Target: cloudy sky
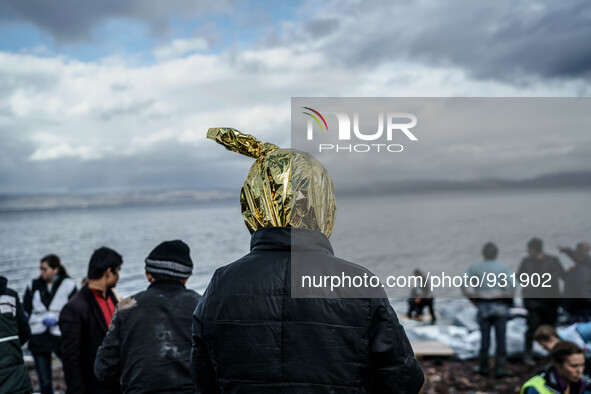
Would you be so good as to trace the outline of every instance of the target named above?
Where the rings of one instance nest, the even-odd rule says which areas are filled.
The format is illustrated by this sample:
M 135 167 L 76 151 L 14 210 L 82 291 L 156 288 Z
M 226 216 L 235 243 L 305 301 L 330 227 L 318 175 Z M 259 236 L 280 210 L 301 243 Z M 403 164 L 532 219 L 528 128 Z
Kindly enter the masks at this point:
M 4 0 L 0 7 L 0 193 L 192 189 L 201 190 L 235 188 L 241 184 L 252 160 L 229 153 L 204 137 L 208 127 L 230 126 L 283 146 L 290 145 L 290 97 L 587 97 L 591 95 L 591 12 L 586 0 L 572 1 L 474 2 L 469 0 L 369 1 L 298 2 L 221 0 L 214 2 L 177 0 L 144 2 L 140 0 L 87 2 L 63 0 L 49 2 Z M 416 161 L 404 175 L 389 171 L 393 178 L 466 178 L 482 176 L 535 175 L 542 172 L 588 170 L 591 139 L 588 132 L 575 131 L 561 149 L 547 149 L 548 139 L 540 138 L 557 130 L 523 130 L 506 159 L 512 166 L 498 166 L 495 154 L 511 135 L 498 142 L 492 134 L 471 134 L 468 149 L 465 138 L 438 140 L 415 154 L 427 157 L 438 154 L 438 164 Z M 520 144 L 536 151 L 536 163 L 557 163 L 553 168 L 520 161 Z M 469 172 L 460 172 L 476 152 L 479 164 Z

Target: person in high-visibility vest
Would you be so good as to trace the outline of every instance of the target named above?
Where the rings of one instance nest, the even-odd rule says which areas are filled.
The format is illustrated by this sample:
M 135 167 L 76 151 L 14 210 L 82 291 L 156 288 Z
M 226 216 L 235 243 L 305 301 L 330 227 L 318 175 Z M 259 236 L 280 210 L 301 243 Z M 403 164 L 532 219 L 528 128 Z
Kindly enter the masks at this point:
M 591 378 L 583 374 L 585 364 L 584 351 L 574 344 L 566 341 L 559 341 L 552 349 L 550 356 L 552 363 L 546 370 L 530 379 L 522 386 L 520 394 L 578 394 L 591 393 Z

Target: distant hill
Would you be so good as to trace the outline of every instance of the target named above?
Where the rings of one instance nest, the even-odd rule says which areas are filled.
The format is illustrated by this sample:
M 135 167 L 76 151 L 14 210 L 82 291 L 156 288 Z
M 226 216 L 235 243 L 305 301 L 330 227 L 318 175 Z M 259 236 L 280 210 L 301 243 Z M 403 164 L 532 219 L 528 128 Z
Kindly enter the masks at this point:
M 0 212 L 63 209 L 84 209 L 108 207 L 146 206 L 187 205 L 227 202 L 237 203 L 238 197 L 237 191 L 219 190 L 202 191 L 186 190 L 173 190 L 171 191 L 142 191 L 107 193 L 68 193 L 56 194 L 0 195 Z M 403 181 L 369 186 L 352 190 L 342 189 L 337 190 L 340 195 L 394 194 L 401 193 L 418 193 L 450 191 L 498 190 L 548 188 L 591 188 L 591 172 L 569 172 L 542 175 L 531 179 L 521 180 L 506 180 L 493 178 L 464 181 L 437 180 Z
M 172 191 L 156 191 L 152 192 L 146 191 L 107 193 L 71 193 L 24 195 L 0 195 L 0 212 L 63 209 L 84 209 L 110 207 L 143 206 L 176 205 L 186 205 L 207 204 L 217 202 L 234 201 L 238 200 L 237 192 L 213 190 L 207 191 L 176 190 Z
M 412 193 L 446 191 L 464 191 L 487 190 L 525 189 L 540 188 L 584 188 L 591 187 L 591 172 L 566 172 L 562 173 L 546 174 L 534 178 L 522 180 L 510 180 L 495 178 L 489 178 L 466 181 L 432 180 L 421 180 L 415 181 L 409 180 L 382 184 L 370 185 L 362 190 L 340 190 L 346 194 L 360 194 L 369 192 L 382 194 L 401 193 Z

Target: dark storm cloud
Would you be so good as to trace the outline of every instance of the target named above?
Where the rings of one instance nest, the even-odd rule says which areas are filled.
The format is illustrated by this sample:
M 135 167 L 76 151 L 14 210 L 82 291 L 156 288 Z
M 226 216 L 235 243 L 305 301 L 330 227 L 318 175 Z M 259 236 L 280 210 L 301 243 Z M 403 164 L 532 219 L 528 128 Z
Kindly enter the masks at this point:
M 555 78 L 572 78 L 589 76 L 591 69 L 591 15 L 588 1 L 583 0 L 564 2 L 542 1 L 515 2 L 507 0 L 492 2 L 476 2 L 469 0 L 457 0 L 450 2 L 427 1 L 411 2 L 395 2 L 385 1 L 355 2 L 346 9 L 340 2 L 328 13 L 341 15 L 337 33 L 333 33 L 322 48 L 328 58 L 346 67 L 373 67 L 388 61 L 411 61 L 433 66 L 455 66 L 464 70 L 472 77 L 525 83 L 529 77 Z M 322 21 L 312 21 L 304 26 L 312 40 L 317 38 Z
M 384 138 L 378 141 L 385 144 L 394 143 L 403 145 L 405 151 L 398 153 L 376 153 L 375 149 L 366 153 L 347 153 L 349 144 L 370 144 L 376 141 L 369 141 L 338 139 L 340 128 L 334 115 L 326 116 L 330 132 L 315 132 L 312 141 L 307 140 L 307 132 L 292 133 L 292 147 L 312 152 L 328 169 L 340 189 L 353 189 L 361 186 L 408 180 L 443 180 L 464 181 L 491 177 L 515 180 L 532 178 L 546 174 L 586 171 L 591 167 L 591 136 L 586 131 L 591 125 L 588 107 L 591 103 L 590 98 L 338 98 L 297 98 L 293 100 L 292 130 L 305 131 L 307 119 L 298 110 L 305 105 L 330 115 L 330 109 L 349 114 L 358 112 L 362 128 L 374 132 L 377 113 L 393 110 L 415 114 L 418 120 L 413 132 L 418 137 L 418 141 L 411 141 L 401 133 L 393 133 L 391 143 Z M 318 153 L 320 143 L 341 145 L 341 153 L 335 153 L 335 149 Z
M 182 145 L 176 142 L 164 142 L 134 155 L 110 154 L 96 160 L 82 160 L 78 158 L 66 157 L 52 160 L 32 161 L 25 159 L 32 151 L 32 145 L 8 138 L 10 144 L 1 148 L 2 158 L 0 162 L 0 194 L 19 192 L 58 192 L 132 190 L 136 189 L 161 190 L 177 189 L 208 190 L 219 188 L 239 190 L 253 161 L 236 155 L 223 161 L 214 159 L 205 154 L 203 149 L 194 146 Z
M 316 19 L 309 21 L 306 25 L 306 29 L 314 38 L 318 38 L 323 37 L 331 33 L 337 29 L 339 25 L 339 20 L 332 18 L 330 19 Z
M 108 121 L 116 117 L 130 115 L 140 115 L 149 112 L 150 107 L 154 105 L 155 100 L 139 100 L 139 101 L 126 104 L 112 109 L 101 111 L 99 118 L 104 121 Z
M 126 19 L 135 20 L 145 23 L 154 35 L 161 35 L 167 31 L 170 17 L 183 18 L 196 17 L 211 12 L 218 12 L 228 9 L 230 1 L 225 0 L 212 2 L 195 2 L 182 0 L 154 1 L 133 0 L 123 1 L 114 0 L 94 1 L 61 0 L 55 1 L 32 1 L 6 0 L 0 6 L 0 22 L 30 22 L 51 35 L 59 42 L 67 43 L 84 41 L 90 38 L 94 28 L 111 19 Z

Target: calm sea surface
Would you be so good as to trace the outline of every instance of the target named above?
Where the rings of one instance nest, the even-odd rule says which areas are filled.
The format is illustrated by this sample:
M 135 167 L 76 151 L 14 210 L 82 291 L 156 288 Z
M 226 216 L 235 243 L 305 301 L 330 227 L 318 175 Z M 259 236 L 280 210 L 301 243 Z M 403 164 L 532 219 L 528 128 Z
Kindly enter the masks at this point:
M 556 245 L 572 245 L 580 241 L 591 241 L 591 224 L 589 207 L 591 189 L 559 191 L 545 191 L 541 190 L 415 194 L 373 197 L 349 197 L 339 199 L 336 224 L 331 240 L 337 256 L 365 265 L 380 276 L 410 274 L 415 267 L 434 273 L 462 274 L 469 264 L 480 259 L 480 249 L 486 241 L 495 241 L 500 249 L 499 260 L 515 270 L 525 253 L 526 242 L 534 235 L 544 239 L 547 253 L 557 254 Z M 39 258 L 48 253 L 58 254 L 72 277 L 79 282 L 85 275 L 89 258 L 93 250 L 103 245 L 111 247 L 123 255 L 124 261 L 117 290 L 124 297 L 147 287 L 143 269 L 145 258 L 152 248 L 164 240 L 181 239 L 190 245 L 195 268 L 188 286 L 202 293 L 215 269 L 231 262 L 249 251 L 250 236 L 241 218 L 238 203 L 226 205 L 102 208 L 0 213 L 0 272 L 9 279 L 9 285 L 22 295 L 28 280 L 39 275 L 38 268 Z M 459 296 L 459 290 L 450 289 L 438 292 L 439 296 Z M 563 254 L 560 260 L 567 269 L 572 263 Z M 401 296 L 392 292 L 390 296 Z

